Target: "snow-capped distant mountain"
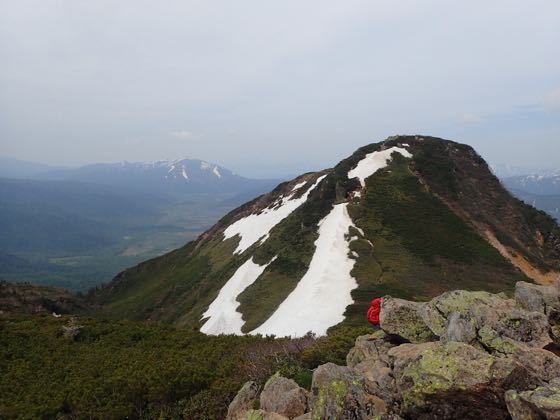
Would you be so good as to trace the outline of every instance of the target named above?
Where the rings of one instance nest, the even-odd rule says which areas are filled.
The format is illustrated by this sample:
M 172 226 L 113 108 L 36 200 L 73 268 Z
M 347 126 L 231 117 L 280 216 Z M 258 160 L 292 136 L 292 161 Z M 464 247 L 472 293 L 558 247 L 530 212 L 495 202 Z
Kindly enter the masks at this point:
M 503 178 L 502 182 L 515 196 L 534 207 L 546 212 L 556 219 L 560 221 L 560 170 L 551 170 L 535 174 Z
M 270 181 L 249 179 L 238 175 L 220 165 L 197 159 L 180 159 L 149 162 L 134 162 L 104 163 L 87 165 L 79 168 L 51 171 L 43 174 L 44 179 L 68 180 L 136 189 L 145 191 L 166 192 L 172 191 L 181 192 L 204 192 L 243 191 L 259 186 L 265 182 L 269 185 Z
M 510 177 L 503 178 L 503 182 L 506 187 L 511 190 L 520 190 L 528 193 L 542 195 L 547 195 L 560 194 L 560 170 L 550 171 L 538 174 L 534 174 Z

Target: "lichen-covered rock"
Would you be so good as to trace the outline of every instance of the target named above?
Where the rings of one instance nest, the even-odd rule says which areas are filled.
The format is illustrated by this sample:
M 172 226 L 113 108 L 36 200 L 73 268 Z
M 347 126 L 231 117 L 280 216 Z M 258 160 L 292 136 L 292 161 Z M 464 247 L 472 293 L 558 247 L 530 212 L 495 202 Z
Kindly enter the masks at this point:
M 475 306 L 482 305 L 496 308 L 513 307 L 514 302 L 506 299 L 502 296 L 482 291 L 474 291 L 456 290 L 447 292 L 435 298 L 430 302 L 444 318 L 448 318 L 451 313 L 456 312 L 466 317 L 470 317 L 471 309 Z
M 313 374 L 311 393 L 309 401 L 309 406 L 313 419 L 359 419 L 381 413 L 376 412 L 377 407 L 365 391 L 363 377 L 351 369 L 345 366 L 339 366 L 332 363 L 328 363 L 318 367 Z
M 346 361 L 348 366 L 352 368 L 358 364 L 367 360 L 371 362 L 380 361 L 386 364 L 389 362 L 387 354 L 388 350 L 395 346 L 387 341 L 385 332 L 380 330 L 375 332 L 374 334 L 359 336 L 356 340 L 354 346 L 347 355 Z
M 277 413 L 269 412 L 262 410 L 249 410 L 244 413 L 243 417 L 240 418 L 240 420 L 289 420 L 288 418 Z
M 547 350 L 538 348 L 532 348 L 525 346 L 518 346 L 513 355 L 513 359 L 519 364 L 526 368 L 529 373 L 536 379 L 535 385 L 541 385 L 543 381 L 548 382 L 560 377 L 560 357 Z
M 458 312 L 453 312 L 448 316 L 446 330 L 443 336 L 445 341 L 450 341 L 463 342 L 469 344 L 475 343 L 477 336 L 473 323 Z
M 423 304 L 387 296 L 382 299 L 382 305 L 380 315 L 380 324 L 382 329 L 388 334 L 400 337 L 404 340 L 413 343 L 419 343 L 432 341 L 437 338 L 426 324 L 423 319 L 420 313 Z
M 560 378 L 557 378 L 549 384 L 545 386 L 539 387 L 531 391 L 517 392 L 514 390 L 508 390 L 505 394 L 506 403 L 510 414 L 513 420 L 536 420 L 540 419 L 555 420 L 560 419 Z
M 285 378 L 278 375 L 273 375 L 266 383 L 260 396 L 260 408 L 268 412 L 272 412 L 280 414 L 291 419 L 303 415 L 307 411 L 308 397 L 308 392 L 302 388 L 298 386 L 296 382 L 290 379 Z
M 383 331 L 378 331 L 373 334 L 358 337 L 354 346 L 347 355 L 347 365 L 364 378 L 364 383 L 367 393 L 379 396 L 387 404 L 392 404 L 397 397 L 395 384 L 389 364 L 388 350 L 396 346 L 386 340 L 387 336 Z
M 486 349 L 492 353 L 499 355 L 509 355 L 515 353 L 519 347 L 520 344 L 508 337 L 503 336 L 489 326 L 485 325 L 478 330 L 478 340 L 483 346 Z
M 385 401 L 386 404 L 393 405 L 399 398 L 391 368 L 387 365 L 380 361 L 371 362 L 366 360 L 360 363 L 352 369 L 364 377 L 364 386 L 367 393 L 376 395 Z
M 447 320 L 437 308 L 434 303 L 433 299 L 432 301 L 425 303 L 420 307 L 418 312 L 421 317 L 423 321 L 433 333 L 435 335 L 439 337 L 443 336 L 446 330 Z
M 529 311 L 541 312 L 548 315 L 552 309 L 560 309 L 560 292 L 557 284 L 546 286 L 539 285 L 522 282 L 517 282 L 515 288 L 515 300 L 521 307 Z
M 543 313 L 533 312 L 518 309 L 514 309 L 491 321 L 487 320 L 484 325 L 490 326 L 500 337 L 509 338 L 517 342 L 522 343 L 531 347 L 542 348 L 552 342 L 549 332 L 549 327 L 547 318 Z
M 227 420 L 237 420 L 244 419 L 248 410 L 253 408 L 259 392 L 259 387 L 254 381 L 249 381 L 244 384 L 228 407 Z
M 489 410 L 494 413 L 494 418 L 505 418 L 507 415 L 503 399 L 501 384 L 506 381 L 515 370 L 517 365 L 511 360 L 497 358 L 464 343 L 454 342 L 442 343 L 427 343 L 421 347 L 414 345 L 402 350 L 395 348 L 390 351 L 391 357 L 395 358 L 393 373 L 399 390 L 402 396 L 404 412 L 413 417 L 428 413 L 448 413 L 441 418 L 461 418 L 475 407 L 481 410 Z M 472 404 L 478 400 L 478 404 Z

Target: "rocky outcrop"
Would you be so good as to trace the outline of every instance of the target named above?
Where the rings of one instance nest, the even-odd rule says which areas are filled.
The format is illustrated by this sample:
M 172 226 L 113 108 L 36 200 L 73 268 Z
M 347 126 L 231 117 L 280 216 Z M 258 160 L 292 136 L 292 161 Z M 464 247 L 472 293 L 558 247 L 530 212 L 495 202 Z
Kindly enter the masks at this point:
M 247 413 L 254 408 L 255 402 L 257 401 L 259 390 L 258 384 L 252 381 L 249 381 L 245 383 L 229 406 L 226 420 L 239 420 L 247 418 Z
M 384 401 L 378 397 L 367 393 L 363 376 L 349 367 L 328 363 L 319 367 L 314 371 L 309 404 L 310 410 L 313 414 L 313 418 L 329 419 L 356 418 L 366 418 L 386 411 Z
M 260 397 L 260 408 L 266 411 L 280 414 L 291 419 L 305 414 L 307 410 L 308 398 L 308 392 L 302 388 L 298 386 L 296 382 L 290 379 L 284 378 L 277 374 L 270 378 L 265 385 Z
M 545 419 L 556 420 L 560 419 L 560 378 L 556 378 L 547 385 L 535 389 L 530 391 L 518 392 L 511 390 L 506 392 L 505 397 L 507 406 L 513 420 L 532 420 Z
M 560 356 L 546 349 L 560 346 L 560 341 L 554 332 L 559 330 L 560 284 L 546 286 L 518 283 L 514 300 L 502 294 L 493 295 L 485 292 L 456 291 L 444 293 L 426 304 L 385 297 L 381 313 L 381 330 L 369 335 L 358 337 L 343 366 L 328 363 L 315 368 L 306 412 L 297 419 L 397 419 L 401 418 L 422 419 L 490 418 L 495 419 L 560 419 Z M 280 401 L 297 399 L 300 408 L 304 393 L 293 381 L 275 375 L 261 395 L 261 409 L 291 418 L 296 412 L 288 412 Z
M 397 336 L 408 342 L 419 343 L 433 340 L 436 337 L 423 320 L 420 311 L 423 304 L 390 297 L 385 297 L 382 301 L 380 317 L 381 327 L 386 333 Z

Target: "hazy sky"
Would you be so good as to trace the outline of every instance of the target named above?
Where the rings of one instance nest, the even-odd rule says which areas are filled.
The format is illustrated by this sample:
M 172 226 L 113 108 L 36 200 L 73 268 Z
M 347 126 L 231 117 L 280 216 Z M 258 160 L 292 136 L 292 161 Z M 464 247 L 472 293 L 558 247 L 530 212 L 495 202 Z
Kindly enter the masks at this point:
M 190 156 L 218 162 L 247 176 L 277 176 L 331 166 L 360 146 L 396 134 L 418 133 L 439 136 L 471 144 L 491 162 L 531 167 L 560 167 L 560 2 L 556 0 L 451 1 L 345 0 L 218 1 L 66 0 L 0 0 L 0 155 L 55 164 L 73 165 L 99 161 L 150 160 Z

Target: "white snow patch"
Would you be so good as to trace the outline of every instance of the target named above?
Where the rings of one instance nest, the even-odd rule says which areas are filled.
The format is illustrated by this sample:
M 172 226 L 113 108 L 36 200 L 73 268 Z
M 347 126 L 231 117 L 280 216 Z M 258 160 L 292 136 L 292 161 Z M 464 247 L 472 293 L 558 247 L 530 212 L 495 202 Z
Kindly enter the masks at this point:
M 356 261 L 349 257 L 350 250 L 346 236 L 350 227 L 353 223 L 347 212 L 347 203 L 334 205 L 329 214 L 319 222 L 319 236 L 315 243 L 316 249 L 307 271 L 296 287 L 265 323 L 250 333 L 255 334 L 300 337 L 311 331 L 319 335 L 325 334 L 328 328 L 342 321 L 346 307 L 352 303 L 351 291 L 359 285 L 350 273 Z
M 291 191 L 293 192 L 294 191 L 304 186 L 305 184 L 306 186 L 307 181 L 302 181 L 304 182 L 301 182 L 297 184 L 293 187 Z
M 269 233 L 271 229 L 292 213 L 296 209 L 306 201 L 309 194 L 323 179 L 327 175 L 323 175 L 317 179 L 315 183 L 300 197 L 295 199 L 291 199 L 292 195 L 280 198 L 270 207 L 257 214 L 252 214 L 238 220 L 226 228 L 224 232 L 224 240 L 239 235 L 240 241 L 234 253 L 242 253 L 252 245 Z
M 253 262 L 252 257 L 241 265 L 221 289 L 217 297 L 210 305 L 207 310 L 202 316 L 202 318 L 209 318 L 200 329 L 201 332 L 212 335 L 225 334 L 233 334 L 242 335 L 241 329 L 244 323 L 242 316 L 237 310 L 240 304 L 236 299 L 245 289 L 256 281 L 270 263 L 271 263 L 277 258 L 275 257 L 268 263 L 262 266 Z
M 361 191 L 353 191 L 352 193 L 352 197 L 355 198 L 360 198 L 361 196 Z
M 363 236 L 365 236 L 364 231 L 360 228 L 356 226 L 353 227 Z
M 221 178 L 222 177 L 220 172 L 219 171 L 217 166 L 216 165 L 213 169 L 213 171 L 214 175 L 215 175 L 219 178 Z
M 184 177 L 187 181 L 189 179 L 185 169 L 186 168 L 182 167 L 182 173 L 183 179 Z
M 202 161 L 201 161 L 200 165 L 200 169 L 205 170 L 209 169 L 211 166 L 208 162 Z
M 170 170 L 169 168 L 168 173 L 172 172 L 175 168 L 175 165 L 172 164 L 170 167 Z
M 363 188 L 365 185 L 365 179 L 372 175 L 380 169 L 386 167 L 391 158 L 392 153 L 397 152 L 409 159 L 413 155 L 403 148 L 395 146 L 385 150 L 373 152 L 366 155 L 353 169 L 348 172 L 348 179 L 358 177 Z
M 355 256 L 353 257 L 358 258 L 359 256 L 359 255 L 356 251 L 352 251 L 352 256 Z

